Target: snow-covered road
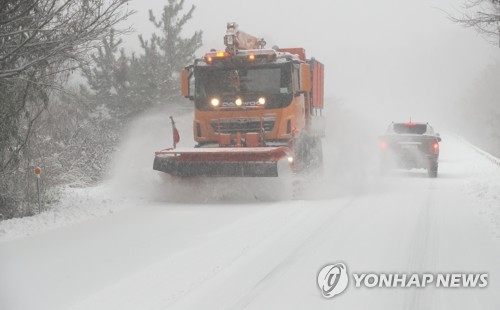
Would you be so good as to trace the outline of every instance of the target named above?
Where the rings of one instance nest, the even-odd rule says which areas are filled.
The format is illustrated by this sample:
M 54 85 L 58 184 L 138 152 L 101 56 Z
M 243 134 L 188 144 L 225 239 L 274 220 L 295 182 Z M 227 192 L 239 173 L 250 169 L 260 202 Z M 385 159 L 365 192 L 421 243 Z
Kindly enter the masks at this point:
M 316 178 L 296 200 L 274 201 L 270 199 L 173 202 L 163 196 L 152 199 L 141 198 L 125 207 L 104 216 L 90 217 L 86 220 L 23 237 L 7 238 L 9 230 L 19 230 L 30 222 L 0 223 L 5 235 L 0 244 L 0 309 L 51 309 L 295 309 L 500 309 L 500 236 L 498 219 L 500 168 L 456 137 L 445 135 L 443 139 L 439 179 L 429 179 L 424 171 L 397 172 L 382 178 L 369 170 L 352 172 L 363 175 L 360 183 L 358 178 L 334 180 L 335 166 L 327 166 L 322 178 Z M 339 262 L 345 262 L 349 271 L 361 272 L 434 273 L 489 273 L 488 288 L 355 288 L 352 283 L 343 294 L 328 300 L 322 297 L 316 283 L 317 273 L 325 264 Z M 198 186 L 186 185 L 185 192 L 197 196 Z

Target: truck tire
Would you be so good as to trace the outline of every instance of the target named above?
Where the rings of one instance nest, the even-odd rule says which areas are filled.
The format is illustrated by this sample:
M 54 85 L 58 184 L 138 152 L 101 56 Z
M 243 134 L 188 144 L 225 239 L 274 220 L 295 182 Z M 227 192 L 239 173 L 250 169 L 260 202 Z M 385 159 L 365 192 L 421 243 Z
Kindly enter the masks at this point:
M 303 137 L 298 139 L 295 146 L 296 164 L 296 171 L 301 172 L 307 170 L 311 168 L 318 168 L 322 167 L 323 160 L 323 156 L 322 143 L 321 138 L 317 137 L 309 136 L 304 135 Z

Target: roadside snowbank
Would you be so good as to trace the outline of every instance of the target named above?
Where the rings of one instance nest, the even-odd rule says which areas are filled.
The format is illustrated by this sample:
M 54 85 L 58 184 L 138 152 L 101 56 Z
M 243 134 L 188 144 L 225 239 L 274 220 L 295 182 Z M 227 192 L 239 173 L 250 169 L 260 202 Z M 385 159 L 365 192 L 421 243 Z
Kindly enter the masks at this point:
M 465 140 L 461 139 L 463 143 L 467 145 L 478 154 L 485 158 L 485 160 L 474 162 L 469 169 L 470 176 L 467 180 L 466 192 L 474 199 L 480 208 L 479 212 L 490 225 L 492 230 L 497 238 L 500 238 L 500 159 L 482 150 Z
M 0 222 L 0 241 L 5 241 L 42 232 L 75 223 L 98 217 L 106 216 L 122 208 L 125 203 L 109 196 L 105 185 L 88 188 L 72 188 L 68 187 L 64 189 L 60 201 L 55 207 L 36 215 L 29 217 L 11 219 Z
M 94 218 L 108 215 L 125 208 L 143 204 L 145 199 L 149 199 L 157 188 L 157 176 L 152 173 L 152 162 L 155 151 L 167 147 L 169 130 L 171 130 L 167 113 L 163 111 L 158 113 L 145 115 L 141 117 L 132 124 L 122 143 L 114 156 L 114 163 L 108 173 L 108 177 L 98 186 L 83 188 L 75 188 L 68 186 L 62 189 L 61 198 L 50 209 L 30 217 L 12 219 L 0 221 L 0 242 L 34 234 Z M 184 112 L 179 110 L 179 114 L 187 114 Z

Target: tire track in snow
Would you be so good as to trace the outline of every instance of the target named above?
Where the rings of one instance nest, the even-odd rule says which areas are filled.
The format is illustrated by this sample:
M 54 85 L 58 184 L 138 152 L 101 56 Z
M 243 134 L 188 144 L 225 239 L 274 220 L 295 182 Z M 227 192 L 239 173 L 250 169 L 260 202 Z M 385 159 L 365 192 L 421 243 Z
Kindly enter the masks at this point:
M 290 229 L 291 223 L 304 219 L 315 213 L 315 208 L 306 208 L 302 206 L 287 206 L 283 205 L 260 210 L 248 217 L 238 219 L 231 224 L 209 233 L 204 234 L 203 240 L 174 253 L 170 256 L 130 275 L 114 285 L 107 287 L 91 296 L 80 305 L 76 305 L 75 309 L 162 309 L 178 307 L 178 303 L 188 300 L 190 296 L 208 285 L 221 274 L 238 262 L 250 255 L 264 242 L 276 234 L 280 234 L 283 230 Z M 143 307 L 143 300 L 148 300 L 148 308 Z M 186 275 L 182 272 L 182 268 L 189 268 Z M 181 266 L 180 269 L 172 269 L 171 266 Z M 157 292 L 159 287 L 163 287 L 162 293 Z M 257 226 L 260 233 L 254 232 Z M 180 235 L 185 232 L 179 230 Z
M 307 238 L 297 245 L 294 250 L 290 252 L 255 284 L 250 291 L 241 298 L 240 301 L 228 308 L 235 309 L 244 309 L 251 304 L 255 297 L 267 287 L 272 281 L 278 277 L 293 263 L 294 259 L 301 256 L 307 250 L 311 243 L 311 241 L 316 239 L 321 235 L 333 224 L 340 219 L 347 209 L 353 206 L 357 198 L 352 198 L 343 205 L 340 209 L 326 217 L 319 227 L 308 235 Z
M 430 214 L 434 213 L 431 208 L 435 208 L 434 197 L 436 186 L 436 182 L 431 182 L 428 187 L 425 198 L 420 204 L 420 209 L 416 226 L 414 230 L 413 245 L 409 254 L 408 273 L 424 273 L 431 272 L 436 268 L 437 251 L 439 251 L 436 239 L 437 235 L 436 231 L 437 227 L 435 221 L 435 217 Z M 429 297 L 434 294 L 428 289 L 422 288 L 420 289 L 408 289 L 405 298 L 405 309 L 414 310 L 426 310 L 431 308 L 433 299 Z

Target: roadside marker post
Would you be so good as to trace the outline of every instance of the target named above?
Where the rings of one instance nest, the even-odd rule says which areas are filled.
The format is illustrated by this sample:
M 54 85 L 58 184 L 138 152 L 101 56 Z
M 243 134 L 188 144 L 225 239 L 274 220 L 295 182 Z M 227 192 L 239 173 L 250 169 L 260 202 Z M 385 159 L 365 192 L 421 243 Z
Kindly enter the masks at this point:
M 34 172 L 37 178 L 36 187 L 37 185 L 37 193 L 38 203 L 38 207 L 39 215 L 41 212 L 41 203 L 40 186 L 40 176 L 42 171 L 41 168 L 37 167 L 34 170 Z

